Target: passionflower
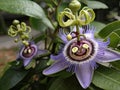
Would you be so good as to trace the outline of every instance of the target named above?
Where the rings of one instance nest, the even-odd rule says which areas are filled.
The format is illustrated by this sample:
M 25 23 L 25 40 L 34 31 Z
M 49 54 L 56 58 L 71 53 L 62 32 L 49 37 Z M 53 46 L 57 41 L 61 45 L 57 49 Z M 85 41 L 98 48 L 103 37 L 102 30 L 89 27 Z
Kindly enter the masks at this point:
M 18 60 L 21 59 L 23 60 L 23 65 L 26 66 L 30 63 L 33 58 L 37 56 L 45 53 L 47 51 L 38 49 L 38 46 L 33 42 L 29 42 L 29 45 L 25 46 L 27 45 L 23 45 L 21 49 L 20 50 L 18 58 Z
M 62 70 L 67 69 L 67 71 L 73 71 L 75 74 L 80 84 L 83 88 L 85 88 L 89 87 L 90 83 L 91 83 L 94 71 L 94 70 L 97 66 L 96 62 L 100 63 L 101 62 L 109 62 L 113 61 L 120 60 L 120 53 L 117 52 L 107 48 L 107 44 L 108 45 L 110 41 L 109 39 L 105 42 L 103 42 L 94 38 L 94 28 L 91 28 L 87 27 L 86 29 L 82 28 L 80 28 L 80 32 L 85 36 L 80 38 L 80 41 L 77 41 L 77 39 L 74 34 L 76 33 L 74 29 L 70 35 L 67 36 L 65 33 L 61 32 L 60 31 L 60 36 L 63 41 L 65 44 L 64 48 L 62 50 L 59 54 L 55 56 L 56 55 L 51 55 L 51 59 L 55 60 L 55 62 L 49 67 L 43 71 L 43 74 L 46 75 L 50 75 L 58 72 Z M 65 37 L 71 38 L 73 39 L 69 40 Z M 70 36 L 71 34 L 71 37 Z

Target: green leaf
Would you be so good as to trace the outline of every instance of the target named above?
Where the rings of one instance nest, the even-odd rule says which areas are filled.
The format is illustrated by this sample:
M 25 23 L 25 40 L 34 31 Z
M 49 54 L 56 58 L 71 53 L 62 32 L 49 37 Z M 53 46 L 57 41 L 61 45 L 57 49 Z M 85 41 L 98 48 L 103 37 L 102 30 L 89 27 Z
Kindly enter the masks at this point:
M 26 70 L 21 70 L 23 69 L 17 70 L 13 68 L 11 66 L 4 74 L 1 78 L 0 81 L 0 90 L 8 90 L 13 87 L 18 83 L 27 75 L 28 71 Z
M 90 24 L 90 25 L 95 27 L 95 36 L 98 37 L 98 33 L 101 29 L 105 27 L 105 24 L 100 22 L 95 21 Z
M 110 42 L 109 46 L 113 48 L 117 48 L 118 45 L 120 41 L 120 37 L 117 33 L 113 32 L 108 36 L 110 38 Z
M 87 0 L 78 0 L 81 2 L 85 4 L 87 4 Z
M 46 26 L 41 20 L 33 18 L 30 18 L 30 23 L 32 27 L 36 30 L 40 31 L 41 32 L 45 31 L 47 28 Z
M 16 14 L 21 14 L 36 18 L 41 20 L 44 24 L 52 29 L 53 29 L 53 27 L 51 23 L 47 17 L 46 16 L 42 8 L 36 3 L 32 1 L 28 0 L 0 0 L 0 8 L 1 10 Z
M 114 22 L 107 24 L 106 27 L 105 27 L 98 33 L 101 38 L 105 38 L 111 33 L 114 31 L 117 31 L 115 30 L 120 29 L 120 21 L 114 21 Z
M 114 32 L 118 34 L 120 37 L 120 28 L 114 31 Z
M 75 77 L 71 77 L 66 79 L 58 78 L 52 83 L 52 84 L 48 90 L 85 90 L 81 88 L 79 83 L 78 82 Z
M 99 31 L 106 26 L 106 24 L 99 22 L 95 21 L 90 24 L 95 27 L 97 32 Z
M 120 60 L 113 62 L 111 62 L 112 67 L 118 70 L 120 70 Z
M 93 81 L 92 81 L 94 85 L 95 85 L 105 90 L 120 90 L 120 71 L 116 70 L 112 68 L 108 68 L 101 66 L 95 71 L 95 73 L 93 79 Z
M 88 8 L 89 7 L 95 9 L 107 9 L 109 7 L 107 5 L 101 2 L 97 1 L 87 1 Z
M 59 76 L 61 78 L 67 78 L 73 75 L 71 72 L 66 72 L 66 70 L 64 70 L 62 71 L 48 76 L 51 77 L 58 77 Z
M 57 11 L 57 18 L 58 20 L 58 16 L 60 13 L 61 12 L 66 8 L 67 8 L 69 4 L 67 3 L 69 2 L 66 2 L 62 3 L 58 6 Z
M 46 37 L 46 35 L 45 34 L 41 34 L 41 35 L 34 37 L 33 40 L 36 44 L 37 43 L 45 39 Z

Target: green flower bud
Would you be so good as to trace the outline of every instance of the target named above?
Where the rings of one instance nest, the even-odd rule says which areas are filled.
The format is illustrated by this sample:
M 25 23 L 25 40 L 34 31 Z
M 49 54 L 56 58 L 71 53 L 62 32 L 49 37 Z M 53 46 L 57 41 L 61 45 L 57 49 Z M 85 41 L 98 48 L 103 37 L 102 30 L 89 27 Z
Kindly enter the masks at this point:
M 16 25 L 20 23 L 19 20 L 14 20 L 13 23 L 13 25 Z
M 28 41 L 24 41 L 26 40 L 22 41 L 22 43 L 26 46 L 30 45 L 29 44 Z
M 78 11 L 81 7 L 81 3 L 77 0 L 71 0 L 73 1 L 69 4 L 69 8 L 74 12 Z
M 29 45 L 28 41 L 26 41 L 30 38 L 29 33 L 31 32 L 31 28 L 28 26 L 23 22 L 20 23 L 18 20 L 14 20 L 13 23 L 13 25 L 11 25 L 8 31 L 8 35 L 12 37 L 16 37 L 17 38 L 13 41 L 17 42 L 21 40 L 23 44 L 27 46 L 28 45 Z
M 16 39 L 14 39 L 14 42 L 17 43 L 19 41 L 16 37 Z

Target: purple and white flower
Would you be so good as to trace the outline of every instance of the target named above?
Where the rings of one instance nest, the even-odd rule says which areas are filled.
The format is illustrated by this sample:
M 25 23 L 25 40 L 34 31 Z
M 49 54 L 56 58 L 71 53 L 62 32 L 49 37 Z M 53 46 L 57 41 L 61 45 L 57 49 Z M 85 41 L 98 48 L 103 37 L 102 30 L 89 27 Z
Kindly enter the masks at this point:
M 33 42 L 29 42 L 29 45 L 27 46 L 23 45 L 19 53 L 19 58 L 18 56 L 19 59 L 17 60 L 22 59 L 23 61 L 23 65 L 26 66 L 30 63 L 33 58 L 41 54 L 45 53 L 45 50 L 39 50 L 37 45 Z
M 50 75 L 58 72 L 65 69 L 69 70 L 74 72 L 80 84 L 83 88 L 85 88 L 89 87 L 90 83 L 91 83 L 94 71 L 94 70 L 97 66 L 96 61 L 97 63 L 106 62 L 110 62 L 118 60 L 120 60 L 120 53 L 117 52 L 107 48 L 107 47 L 110 42 L 109 38 L 106 42 L 103 42 L 94 38 L 94 28 L 91 28 L 87 27 L 86 29 L 82 28 L 80 28 L 80 32 L 86 37 L 80 37 L 80 41 L 78 41 L 74 34 L 75 33 L 71 33 L 71 34 L 73 38 L 69 41 L 66 39 L 67 35 L 65 33 L 61 32 L 60 31 L 60 36 L 63 41 L 65 45 L 62 50 L 57 56 L 51 55 L 51 59 L 55 60 L 55 62 L 49 67 L 43 71 L 43 74 L 46 75 Z M 74 29 L 73 31 L 75 31 Z

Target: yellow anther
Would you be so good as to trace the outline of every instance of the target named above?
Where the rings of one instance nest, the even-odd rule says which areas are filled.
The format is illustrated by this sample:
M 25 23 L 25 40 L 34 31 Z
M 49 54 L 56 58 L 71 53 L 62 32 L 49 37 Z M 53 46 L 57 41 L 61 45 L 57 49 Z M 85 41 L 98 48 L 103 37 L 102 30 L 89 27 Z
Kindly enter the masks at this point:
M 30 49 L 28 49 L 28 53 L 31 53 L 33 51 Z
M 66 38 L 68 39 L 66 40 L 71 40 L 72 38 L 72 37 L 69 33 Z
M 25 33 L 21 35 L 20 38 L 23 39 L 29 39 L 29 35 L 26 33 L 25 35 Z
M 73 47 L 72 50 L 73 53 L 76 53 L 78 51 L 78 47 Z
M 89 45 L 87 44 L 83 44 L 82 47 L 86 49 L 90 48 L 89 47 Z
M 28 50 L 26 49 L 25 48 L 24 53 L 27 54 Z

